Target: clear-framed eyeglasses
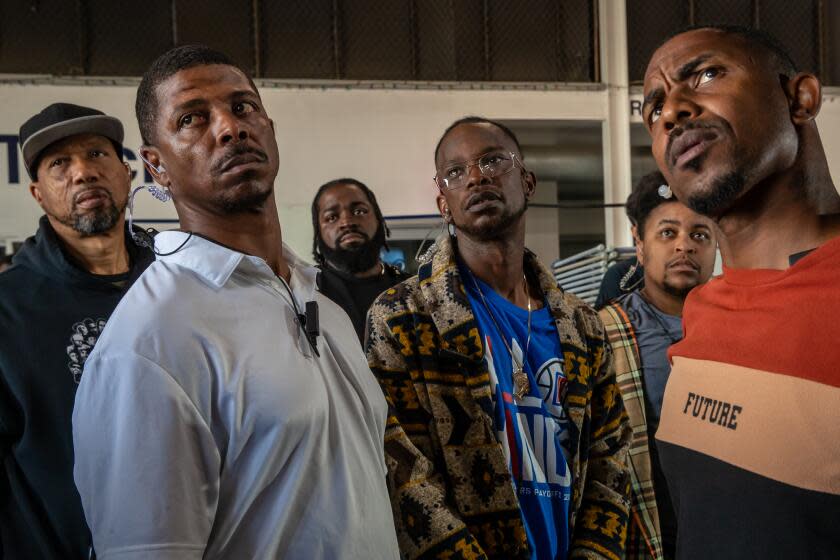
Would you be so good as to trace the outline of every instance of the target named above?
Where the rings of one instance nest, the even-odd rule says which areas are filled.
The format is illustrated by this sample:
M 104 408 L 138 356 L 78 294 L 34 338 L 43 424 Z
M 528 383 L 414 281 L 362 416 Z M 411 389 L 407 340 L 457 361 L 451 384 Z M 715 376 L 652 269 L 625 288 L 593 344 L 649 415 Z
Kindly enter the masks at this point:
M 440 189 L 454 190 L 461 188 L 468 184 L 471 167 L 477 166 L 484 177 L 493 178 L 509 173 L 516 165 L 517 157 L 514 152 L 505 151 L 489 152 L 474 160 L 448 164 L 438 171 L 434 179 Z

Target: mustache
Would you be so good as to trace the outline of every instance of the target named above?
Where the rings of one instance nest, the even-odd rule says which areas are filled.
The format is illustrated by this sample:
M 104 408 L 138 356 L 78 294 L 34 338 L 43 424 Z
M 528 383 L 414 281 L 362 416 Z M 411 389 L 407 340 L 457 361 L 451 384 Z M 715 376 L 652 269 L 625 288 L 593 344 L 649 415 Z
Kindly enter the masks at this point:
M 370 237 L 364 232 L 355 226 L 349 226 L 344 232 L 340 234 L 336 241 L 338 244 L 347 236 L 351 234 L 361 235 L 366 241 L 370 241 Z
M 102 187 L 95 186 L 82 189 L 75 194 L 72 199 L 72 204 L 75 206 L 83 196 L 85 196 L 91 193 L 94 193 L 98 195 L 102 195 L 108 198 L 113 202 L 113 198 L 110 192 L 106 189 Z
M 722 131 L 731 132 L 731 126 L 721 118 L 719 122 L 711 122 L 707 121 L 701 122 L 693 121 L 689 122 L 682 126 L 678 126 L 669 134 L 665 152 L 665 162 L 672 162 L 672 151 L 674 142 L 685 133 L 692 130 L 701 130 Z
M 221 174 L 235 159 L 248 155 L 253 155 L 261 162 L 267 161 L 268 157 L 266 153 L 260 149 L 242 144 L 234 144 L 217 162 L 213 164 L 211 171 L 215 174 Z
M 496 200 L 501 201 L 503 200 L 501 195 L 491 190 L 483 190 L 473 195 L 468 198 L 466 203 L 465 208 L 468 209 L 475 205 L 485 201 Z
M 684 255 L 673 259 L 667 263 L 666 268 L 670 268 L 676 265 L 681 264 L 687 264 L 693 268 L 697 271 L 701 270 L 700 269 L 700 265 L 693 260 L 690 256 Z

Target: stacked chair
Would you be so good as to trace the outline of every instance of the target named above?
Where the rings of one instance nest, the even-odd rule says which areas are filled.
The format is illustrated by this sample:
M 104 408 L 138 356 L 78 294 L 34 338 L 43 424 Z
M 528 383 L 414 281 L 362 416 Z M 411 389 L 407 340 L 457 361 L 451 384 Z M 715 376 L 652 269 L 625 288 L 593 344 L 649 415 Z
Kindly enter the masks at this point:
M 596 246 L 576 254 L 556 261 L 552 265 L 552 271 L 559 286 L 565 290 L 578 296 L 590 305 L 594 305 L 606 270 L 616 261 L 634 257 L 635 249 L 631 247 L 611 248 L 603 244 Z

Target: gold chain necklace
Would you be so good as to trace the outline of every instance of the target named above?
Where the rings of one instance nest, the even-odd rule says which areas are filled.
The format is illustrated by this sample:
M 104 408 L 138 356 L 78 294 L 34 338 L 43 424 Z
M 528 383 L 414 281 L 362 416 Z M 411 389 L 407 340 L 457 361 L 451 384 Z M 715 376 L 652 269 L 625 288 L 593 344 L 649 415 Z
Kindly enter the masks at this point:
M 511 347 L 506 340 L 498 323 L 494 315 L 486 301 L 485 297 L 474 275 L 470 270 L 470 275 L 474 285 L 479 294 L 484 307 L 491 319 L 496 330 L 511 358 L 513 365 L 511 375 L 514 387 L 514 395 L 519 401 L 530 392 L 530 383 L 527 375 L 524 370 L 524 363 L 517 358 L 512 351 Z M 524 287 L 527 300 L 528 312 L 526 346 L 523 355 L 523 359 L 527 356 L 531 337 L 531 317 L 532 313 L 531 300 L 528 291 L 527 279 L 523 272 Z

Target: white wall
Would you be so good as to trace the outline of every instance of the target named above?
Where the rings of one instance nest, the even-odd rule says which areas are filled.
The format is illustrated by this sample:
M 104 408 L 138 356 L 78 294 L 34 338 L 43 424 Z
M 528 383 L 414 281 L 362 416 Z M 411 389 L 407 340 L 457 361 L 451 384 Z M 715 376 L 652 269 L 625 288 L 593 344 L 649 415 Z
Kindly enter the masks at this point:
M 595 88 L 521 89 L 385 89 L 366 86 L 357 88 L 262 86 L 261 91 L 268 111 L 276 123 L 281 165 L 276 188 L 285 239 L 297 250 L 307 255 L 311 242 L 310 205 L 315 189 L 327 180 L 341 176 L 353 176 L 367 183 L 376 193 L 385 215 L 435 214 L 432 153 L 439 136 L 448 124 L 462 115 L 477 114 L 505 120 L 535 119 L 605 120 L 607 109 L 606 91 Z M 136 83 L 121 85 L 84 85 L 71 81 L 69 85 L 0 83 L 0 135 L 15 136 L 22 121 L 52 102 L 63 101 L 93 106 L 121 119 L 126 127 L 126 147 L 136 151 L 140 141 L 133 112 Z M 18 158 L 19 182 L 10 183 L 6 144 L 0 144 L 0 244 L 10 238 L 19 240 L 33 233 L 41 212 L 28 193 L 28 182 L 17 147 L 13 155 Z M 840 179 L 840 90 L 827 90 L 818 121 L 834 178 Z M 545 260 L 551 260 L 554 249 L 545 236 L 556 231 L 543 220 L 550 212 L 535 212 L 529 240 Z M 136 217 L 143 219 L 176 219 L 172 204 L 161 204 L 145 193 L 138 195 Z
M 273 87 L 262 85 L 261 91 L 267 110 L 276 123 L 281 165 L 275 189 L 286 241 L 306 255 L 311 244 L 310 204 L 315 190 L 325 181 L 342 176 L 353 176 L 368 184 L 376 193 L 385 215 L 435 214 L 432 153 L 439 136 L 450 122 L 469 113 L 501 119 L 604 119 L 605 93 L 592 88 L 529 90 L 392 89 L 313 87 Z M 0 83 L 0 135 L 16 135 L 21 122 L 50 103 L 64 101 L 95 107 L 122 120 L 126 128 L 126 147 L 136 152 L 140 141 L 133 112 L 136 85 L 69 85 Z M 20 183 L 9 183 L 6 150 L 0 144 L 0 239 L 25 237 L 34 231 L 40 210 L 28 193 L 28 179 L 20 161 Z M 171 219 L 176 217 L 171 204 L 161 204 L 144 192 L 137 196 L 137 219 Z
M 832 177 L 836 187 L 840 192 L 840 88 L 831 88 L 824 92 L 822 108 L 817 120 L 820 133 L 828 159 Z
M 527 212 L 526 225 L 526 236 L 525 243 L 528 248 L 538 255 L 545 264 L 549 264 L 559 258 L 560 250 L 559 245 L 560 223 L 558 210 L 554 208 L 530 207 Z M 534 197 L 531 202 L 543 204 L 556 204 L 558 200 L 558 192 L 557 183 L 550 181 L 542 182 L 538 180 Z

